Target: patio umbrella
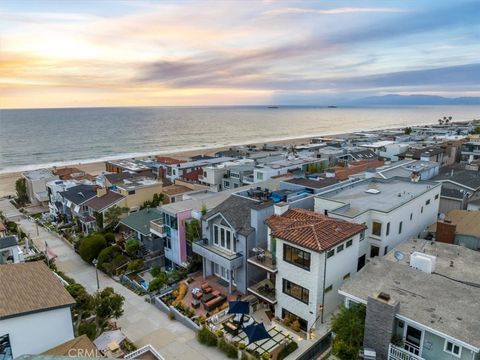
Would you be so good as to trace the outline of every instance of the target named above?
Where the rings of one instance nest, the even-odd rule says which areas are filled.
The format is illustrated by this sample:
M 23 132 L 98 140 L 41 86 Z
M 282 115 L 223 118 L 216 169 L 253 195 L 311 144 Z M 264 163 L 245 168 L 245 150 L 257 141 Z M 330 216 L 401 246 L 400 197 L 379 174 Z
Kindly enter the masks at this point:
M 249 314 L 250 307 L 248 301 L 229 301 L 229 307 L 228 314 Z
M 271 338 L 271 336 L 267 331 L 265 328 L 263 323 L 258 323 L 260 324 L 253 324 L 246 327 L 243 330 L 247 336 L 249 340 L 249 344 L 263 339 L 267 339 Z

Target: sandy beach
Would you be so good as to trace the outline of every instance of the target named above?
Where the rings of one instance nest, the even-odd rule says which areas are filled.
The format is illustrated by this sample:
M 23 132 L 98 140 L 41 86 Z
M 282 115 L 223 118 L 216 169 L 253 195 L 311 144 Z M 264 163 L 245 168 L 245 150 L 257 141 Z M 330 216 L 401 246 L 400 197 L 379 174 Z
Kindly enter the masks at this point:
M 22 172 L 12 172 L 0 174 L 0 197 L 3 197 L 11 195 L 15 195 L 15 181 L 21 177 Z M 190 157 L 198 155 L 203 155 L 212 156 L 216 152 L 229 149 L 231 146 L 219 147 L 197 150 L 178 152 L 174 152 L 166 154 L 162 153 L 161 156 L 171 156 L 182 160 L 186 160 Z M 92 175 L 97 175 L 105 171 L 105 161 L 100 161 L 98 162 L 72 164 L 65 167 L 76 167 Z M 298 145 L 308 143 L 311 137 L 306 138 L 301 138 L 279 141 L 271 141 L 268 143 L 286 143 L 294 145 Z M 264 143 L 255 143 L 250 145 L 262 146 Z

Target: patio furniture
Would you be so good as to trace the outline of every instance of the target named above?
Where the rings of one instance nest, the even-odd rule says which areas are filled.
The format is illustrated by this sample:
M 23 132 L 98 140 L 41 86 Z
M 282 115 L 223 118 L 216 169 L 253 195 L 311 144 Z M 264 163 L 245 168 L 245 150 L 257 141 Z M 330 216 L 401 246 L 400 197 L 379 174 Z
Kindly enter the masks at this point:
M 193 298 L 197 300 L 201 299 L 204 294 L 200 291 L 192 294 Z
M 220 296 L 221 294 L 222 293 L 218 290 L 214 290 L 213 292 L 212 290 L 212 295 L 216 296 Z
M 207 302 L 205 302 L 203 306 L 206 311 L 211 311 L 216 308 L 220 306 L 226 301 L 226 297 L 222 295 L 221 296 L 215 297 L 211 300 Z
M 233 336 L 235 336 L 238 334 L 239 330 L 239 326 L 229 321 L 223 323 L 223 326 L 224 330 Z
M 200 307 L 200 301 L 195 299 L 195 301 L 194 299 L 191 303 L 192 308 L 196 309 Z
M 214 295 L 210 293 L 211 294 L 204 294 L 201 299 L 201 302 L 204 303 L 205 303 L 213 299 L 214 297 L 215 299 L 215 295 Z
M 209 282 L 206 282 L 201 285 L 201 287 L 202 291 L 207 294 L 212 292 L 213 289 L 212 288 L 208 283 Z

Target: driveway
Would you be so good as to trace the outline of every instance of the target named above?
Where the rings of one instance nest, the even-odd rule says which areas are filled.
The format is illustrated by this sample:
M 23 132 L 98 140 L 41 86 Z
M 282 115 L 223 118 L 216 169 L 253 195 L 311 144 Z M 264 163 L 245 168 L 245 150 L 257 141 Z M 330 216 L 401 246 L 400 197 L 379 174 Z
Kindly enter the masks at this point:
M 195 337 L 195 332 L 176 321 L 169 320 L 168 316 L 149 303 L 144 299 L 102 273 L 99 272 L 100 288 L 111 287 L 125 298 L 124 315 L 117 320 L 117 324 L 121 327 L 126 336 L 139 347 L 150 344 L 167 359 L 196 360 L 200 359 L 219 360 L 225 358 L 218 350 L 206 347 L 198 343 Z M 45 247 L 45 241 L 57 256 L 56 263 L 58 268 L 84 286 L 90 292 L 97 291 L 95 268 L 82 260 L 69 245 L 57 236 L 40 227 L 38 237 L 35 224 L 23 216 L 17 221 L 24 232 L 30 235 L 36 247 L 43 251 Z M 0 200 L 0 208 L 3 212 L 16 218 L 20 216 L 14 212 L 15 208 L 8 201 Z

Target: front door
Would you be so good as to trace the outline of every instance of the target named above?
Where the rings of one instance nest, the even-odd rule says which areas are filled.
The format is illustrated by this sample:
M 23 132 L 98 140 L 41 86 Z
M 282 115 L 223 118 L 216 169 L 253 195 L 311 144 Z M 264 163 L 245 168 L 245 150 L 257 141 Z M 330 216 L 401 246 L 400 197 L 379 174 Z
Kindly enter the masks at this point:
M 358 271 L 364 267 L 365 265 L 366 260 L 366 256 L 365 254 L 363 255 L 362 256 L 358 258 L 357 267 L 357 271 Z
M 415 328 L 409 325 L 408 324 L 406 328 L 405 339 L 405 350 L 409 351 L 409 352 L 414 354 L 420 356 L 420 351 L 422 336 L 422 331 Z
M 371 250 L 370 257 L 372 258 L 374 257 L 379 256 L 379 247 L 372 245 L 371 246 Z

